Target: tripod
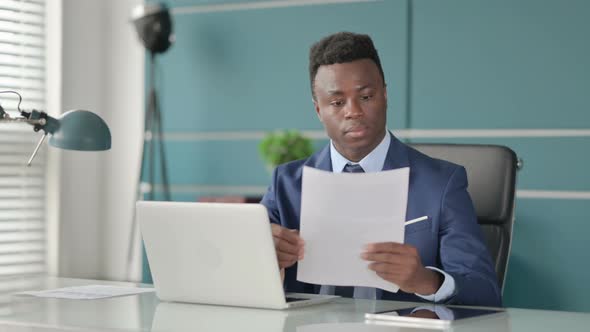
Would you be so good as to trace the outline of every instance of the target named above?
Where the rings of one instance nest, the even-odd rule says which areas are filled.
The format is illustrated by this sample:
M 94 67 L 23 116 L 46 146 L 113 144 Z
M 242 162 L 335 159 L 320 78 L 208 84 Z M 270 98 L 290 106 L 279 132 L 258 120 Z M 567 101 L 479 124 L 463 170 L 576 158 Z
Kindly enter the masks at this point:
M 144 194 L 146 200 L 152 201 L 156 199 L 156 161 L 159 162 L 160 173 L 162 184 L 161 186 L 163 198 L 159 200 L 170 201 L 171 199 L 166 162 L 162 131 L 162 118 L 157 96 L 155 71 L 156 69 L 155 52 L 150 52 L 150 73 L 148 102 L 146 106 L 143 136 L 143 143 L 139 174 L 136 191 L 136 200 L 142 200 Z M 129 239 L 128 255 L 127 260 L 127 277 L 130 278 L 130 272 L 133 255 L 133 250 L 134 238 L 137 231 L 137 223 L 135 213 L 135 203 L 133 209 L 133 216 Z M 145 251 L 142 245 L 142 253 L 143 271 L 142 278 L 144 282 L 151 282 L 151 276 L 145 255 Z M 142 180 L 147 182 L 147 186 L 142 186 Z M 160 152 L 156 160 L 156 151 Z

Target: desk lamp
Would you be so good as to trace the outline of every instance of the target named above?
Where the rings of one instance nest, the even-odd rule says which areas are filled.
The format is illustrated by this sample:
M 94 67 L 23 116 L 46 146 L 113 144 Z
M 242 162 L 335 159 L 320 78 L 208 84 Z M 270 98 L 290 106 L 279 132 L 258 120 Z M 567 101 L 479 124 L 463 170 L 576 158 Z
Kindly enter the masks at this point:
M 26 123 L 32 125 L 35 132 L 43 130 L 44 134 L 39 141 L 26 166 L 30 166 L 40 147 L 48 135 L 51 135 L 48 142 L 52 146 L 63 149 L 85 151 L 96 151 L 107 150 L 111 148 L 111 135 L 108 127 L 104 120 L 97 115 L 91 112 L 83 110 L 72 110 L 67 112 L 56 118 L 49 116 L 46 112 L 34 110 L 27 112 L 20 109 L 20 105 L 22 98 L 16 91 L 0 91 L 0 93 L 13 93 L 19 96 L 19 100 L 17 108 L 20 113 L 21 117 L 11 117 L 0 104 L 0 123 Z

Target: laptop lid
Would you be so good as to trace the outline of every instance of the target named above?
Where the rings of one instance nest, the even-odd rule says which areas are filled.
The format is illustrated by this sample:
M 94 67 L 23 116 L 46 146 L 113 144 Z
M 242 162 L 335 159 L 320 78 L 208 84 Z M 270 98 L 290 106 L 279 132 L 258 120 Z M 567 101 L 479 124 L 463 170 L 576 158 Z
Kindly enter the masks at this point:
M 282 285 L 266 208 L 259 204 L 213 203 L 163 202 L 141 201 L 136 204 L 136 217 L 140 227 L 157 294 L 162 301 L 171 301 L 281 309 L 288 307 Z M 314 295 L 309 295 L 317 302 L 324 302 L 330 298 Z M 295 301 L 296 306 L 306 305 L 308 301 Z

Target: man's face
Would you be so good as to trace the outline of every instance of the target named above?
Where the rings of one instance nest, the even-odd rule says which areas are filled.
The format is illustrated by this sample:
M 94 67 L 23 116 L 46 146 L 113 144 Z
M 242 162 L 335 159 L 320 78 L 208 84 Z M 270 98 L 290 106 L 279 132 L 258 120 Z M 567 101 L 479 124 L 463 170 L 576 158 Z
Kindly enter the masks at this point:
M 314 88 L 315 96 L 314 105 L 319 118 L 323 124 L 328 135 L 332 140 L 336 148 L 343 156 L 352 161 L 359 161 L 374 149 L 381 142 L 385 135 L 387 100 L 386 88 L 376 64 L 371 59 L 360 59 L 352 62 L 320 66 L 316 74 Z

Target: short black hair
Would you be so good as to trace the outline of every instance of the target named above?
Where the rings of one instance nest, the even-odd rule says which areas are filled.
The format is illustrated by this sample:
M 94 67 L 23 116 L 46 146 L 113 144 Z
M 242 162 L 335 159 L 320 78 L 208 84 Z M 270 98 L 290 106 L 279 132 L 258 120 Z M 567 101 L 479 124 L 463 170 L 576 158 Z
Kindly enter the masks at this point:
M 345 63 L 363 59 L 371 59 L 377 66 L 383 80 L 383 84 L 385 84 L 384 74 L 379 57 L 372 40 L 367 34 L 358 34 L 350 32 L 339 32 L 325 37 L 311 46 L 309 54 L 309 70 L 312 96 L 315 100 L 314 85 L 315 77 L 320 66 L 325 65 L 329 65 L 339 63 Z

